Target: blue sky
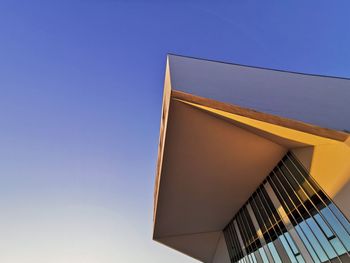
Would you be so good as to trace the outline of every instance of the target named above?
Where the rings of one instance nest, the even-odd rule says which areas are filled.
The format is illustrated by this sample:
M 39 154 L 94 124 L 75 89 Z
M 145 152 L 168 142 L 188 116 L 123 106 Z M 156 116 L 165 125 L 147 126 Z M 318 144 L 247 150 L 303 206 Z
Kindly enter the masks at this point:
M 0 5 L 0 164 L 0 263 L 41 263 L 194 262 L 194 260 L 152 241 L 152 219 L 153 193 L 161 104 L 166 55 L 168 52 L 258 66 L 311 73 L 350 77 L 350 21 L 348 1 L 207 1 L 143 1 L 93 0 L 29 1 L 1 0 Z

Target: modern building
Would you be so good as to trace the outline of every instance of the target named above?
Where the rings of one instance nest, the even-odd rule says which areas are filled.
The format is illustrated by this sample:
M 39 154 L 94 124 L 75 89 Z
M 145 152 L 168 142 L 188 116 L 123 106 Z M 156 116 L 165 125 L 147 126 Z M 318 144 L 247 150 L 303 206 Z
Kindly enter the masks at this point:
M 153 239 L 200 261 L 217 263 L 242 262 L 246 263 L 267 262 L 350 262 L 350 133 L 350 79 L 303 74 L 169 55 L 167 58 L 154 201 L 154 226 Z

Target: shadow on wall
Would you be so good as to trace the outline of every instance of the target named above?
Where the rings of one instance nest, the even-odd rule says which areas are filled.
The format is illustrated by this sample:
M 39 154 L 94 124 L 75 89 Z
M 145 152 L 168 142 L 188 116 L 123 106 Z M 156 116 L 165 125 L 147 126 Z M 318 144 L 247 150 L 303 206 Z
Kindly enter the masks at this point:
M 330 144 L 325 144 L 314 146 L 303 147 L 294 149 L 292 151 L 320 186 L 340 209 L 349 220 L 350 218 L 350 208 L 349 204 L 350 198 L 350 146 L 346 143 L 337 142 Z

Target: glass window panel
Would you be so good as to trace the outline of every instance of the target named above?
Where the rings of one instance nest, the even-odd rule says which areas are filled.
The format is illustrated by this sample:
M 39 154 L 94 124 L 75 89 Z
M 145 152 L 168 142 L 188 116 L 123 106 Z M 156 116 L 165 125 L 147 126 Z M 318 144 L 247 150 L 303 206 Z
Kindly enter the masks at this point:
M 264 184 L 268 181 L 291 222 L 312 258 L 316 262 L 334 261 L 339 256 L 341 260 L 350 259 L 348 252 L 350 248 L 350 223 L 321 189 L 296 158 L 289 152 L 252 195 L 248 200 L 266 243 L 266 247 L 276 262 L 281 263 L 281 259 L 275 246 L 273 240 L 280 239 L 282 246 L 278 249 L 284 249 L 291 261 L 305 263 L 299 248 L 288 232 L 285 225 L 266 191 Z M 256 253 L 260 253 L 263 263 L 268 263 L 268 258 L 266 252 L 263 248 L 246 206 L 243 206 L 229 224 L 224 229 L 225 238 L 229 253 L 232 262 L 254 263 L 258 261 Z M 241 236 L 246 255 L 243 254 L 243 249 L 239 240 L 233 224 L 234 220 L 236 222 Z
M 299 251 L 296 246 L 289 233 L 287 232 L 284 234 L 287 240 L 291 247 L 291 250 L 292 248 L 294 254 L 300 253 L 299 252 Z
M 307 237 L 310 243 L 314 249 L 317 255 L 323 263 L 323 261 L 328 261 L 328 257 L 327 256 L 320 245 L 318 241 L 313 234 L 305 222 L 301 222 L 299 225 Z
M 268 242 L 268 247 L 275 262 L 278 263 L 282 263 L 282 262 L 276 249 L 273 243 L 271 241 L 269 244 Z
M 271 185 L 275 193 L 278 193 L 277 196 L 279 200 L 283 207 L 286 211 L 288 213 L 294 209 L 294 205 L 289 198 L 287 194 L 284 190 L 284 188 L 281 184 L 279 180 L 277 178 L 277 173 L 274 173 L 271 177 L 272 183 Z M 279 179 L 281 177 L 280 173 L 279 175 Z
M 337 237 L 343 242 L 345 246 L 348 251 L 350 250 L 350 237 L 349 235 L 344 228 L 334 216 L 331 212 L 329 208 L 325 208 L 321 210 L 321 212 L 332 227 L 335 232 L 336 232 Z
M 329 203 L 329 208 L 341 223 L 344 228 L 345 228 L 348 233 L 350 233 L 350 224 L 349 222 L 339 210 L 332 202 L 330 205 Z
M 302 256 L 301 255 L 297 255 L 299 256 L 296 256 L 298 262 L 301 263 L 305 263 L 305 262 Z
M 249 235 L 249 242 L 252 243 L 253 243 L 254 240 L 258 238 L 257 234 L 252 222 L 246 206 L 245 206 L 242 211 L 243 212 L 243 216 L 245 224 L 247 228 Z
M 233 258 L 232 250 L 232 246 L 228 236 L 228 234 L 226 230 L 226 228 L 223 232 L 224 236 L 228 251 L 229 255 L 229 256 L 232 262 L 232 259 L 237 260 Z
M 257 195 L 253 196 L 252 201 L 250 203 L 251 206 L 255 216 L 258 222 L 260 228 L 263 233 L 266 231 L 266 228 L 263 221 L 262 217 L 258 208 L 256 204 L 256 196 Z
M 238 240 L 238 238 L 233 225 L 233 224 L 232 220 L 231 222 L 226 229 L 227 235 L 229 238 L 228 248 L 229 247 L 231 247 L 231 251 L 232 257 L 235 261 L 243 257 L 243 252 Z
M 320 261 L 318 257 L 315 252 L 314 248 L 311 245 L 309 241 L 305 236 L 300 226 L 296 226 L 295 228 L 299 236 L 302 240 L 304 244 L 309 252 L 311 256 L 316 263 L 320 263 Z
M 276 173 L 280 182 L 283 186 L 284 191 L 285 191 L 292 200 L 292 206 L 299 206 L 301 203 L 297 195 L 297 191 L 300 191 L 300 189 L 293 189 L 291 185 L 287 179 L 285 178 L 289 176 L 290 175 L 286 174 L 285 175 L 286 171 L 281 171 L 281 170 Z
M 263 262 L 264 263 L 269 263 L 267 256 L 263 248 L 261 248 L 263 247 L 259 248 L 259 252 L 262 258 Z
M 272 225 L 276 224 L 277 223 L 273 214 L 272 215 L 272 211 L 269 206 L 264 195 L 263 194 L 261 188 L 260 188 L 256 191 L 258 191 L 259 197 L 259 198 L 261 202 L 264 207 L 269 219 L 270 220 Z
M 310 216 L 309 215 L 309 214 L 305 207 L 301 205 L 301 207 L 300 205 L 297 209 L 301 215 L 302 218 L 304 219 Z
M 293 174 L 293 178 L 295 178 L 294 182 L 296 183 L 296 180 L 300 186 L 302 186 L 305 191 L 309 197 L 313 196 L 315 194 L 315 190 L 311 187 L 310 183 L 307 181 L 305 177 L 303 177 L 299 169 L 292 163 L 290 159 L 286 159 L 284 163 L 288 168 L 289 171 Z M 302 199 L 305 200 L 307 199 Z
M 242 258 L 243 256 L 243 251 L 238 239 L 238 236 L 235 230 L 233 222 L 232 222 L 230 227 L 231 233 L 232 231 L 233 242 L 236 249 L 234 252 L 238 258 Z
M 292 165 L 294 165 L 297 169 L 299 172 L 300 173 L 295 173 L 296 178 L 302 178 L 300 179 L 303 183 L 306 179 L 308 181 L 311 186 L 316 192 L 320 191 L 320 189 L 313 179 L 309 174 L 302 164 L 300 162 L 293 154 L 289 152 L 285 158 L 291 161 L 292 161 Z
M 334 238 L 330 240 L 330 241 L 332 245 L 335 249 L 338 255 L 341 255 L 346 253 L 347 252 L 344 247 L 341 243 L 339 239 L 338 238 Z
M 317 224 L 316 223 L 313 218 L 309 218 L 308 220 L 307 218 L 307 222 L 313 232 L 317 238 L 317 239 L 322 246 L 324 250 L 328 257 L 329 258 L 331 259 L 337 256 L 333 248 L 328 240 L 321 231 Z
M 261 193 L 270 211 L 272 211 L 274 218 L 278 221 L 282 220 L 281 219 L 277 211 L 268 195 L 264 187 L 260 187 Z
M 324 221 L 319 214 L 316 214 L 314 217 L 318 224 L 319 225 L 326 236 L 327 238 L 331 238 L 333 236 L 333 232 L 332 232 Z
M 291 187 L 293 191 L 293 195 L 294 195 L 298 196 L 304 203 L 308 198 L 307 196 L 301 187 L 291 174 L 289 168 L 283 165 L 280 166 L 281 171 L 284 175 L 284 180 L 286 180 L 286 183 L 289 183 L 289 187 Z M 300 200 L 296 201 L 299 202 L 299 201 Z
M 263 222 L 267 229 L 271 227 L 271 225 L 267 212 L 266 214 L 266 209 L 265 209 L 263 204 L 261 203 L 261 199 L 258 195 L 256 199 L 255 198 L 256 204 L 257 205 L 260 212 L 260 214 L 263 220 Z
M 248 237 L 247 231 L 247 227 L 245 226 L 244 221 L 242 218 L 242 213 L 241 210 L 238 214 L 237 219 L 237 223 L 239 227 L 240 232 L 243 240 L 244 246 L 245 247 L 248 254 L 251 252 L 250 249 Z
M 254 263 L 257 263 L 257 261 L 255 256 L 252 252 L 251 257 Z
M 243 214 L 244 218 L 243 218 L 245 222 L 248 227 L 247 228 L 251 238 L 250 243 L 251 247 L 251 251 L 253 252 L 258 249 L 261 245 L 257 235 L 257 233 L 250 217 L 247 207 L 245 206 L 243 210 Z
M 292 263 L 297 262 L 297 261 L 292 250 L 291 249 L 287 241 L 283 235 L 279 237 L 281 238 L 280 239 L 283 246 L 286 251 L 288 256 L 290 259 Z

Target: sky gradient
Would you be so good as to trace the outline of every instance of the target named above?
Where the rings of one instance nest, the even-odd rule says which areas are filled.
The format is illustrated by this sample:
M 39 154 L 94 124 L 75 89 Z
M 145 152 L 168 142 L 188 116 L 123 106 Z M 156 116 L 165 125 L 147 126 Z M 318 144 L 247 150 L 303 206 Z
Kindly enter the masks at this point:
M 153 193 L 166 54 L 173 53 L 256 66 L 310 73 L 350 77 L 350 5 L 348 1 L 245 1 L 165 1 L 155 0 L 145 1 L 91 0 L 31 1 L 1 0 L 0 5 L 0 257 L 1 263 L 96 263 L 135 262 L 174 263 L 195 261 L 152 240 Z

